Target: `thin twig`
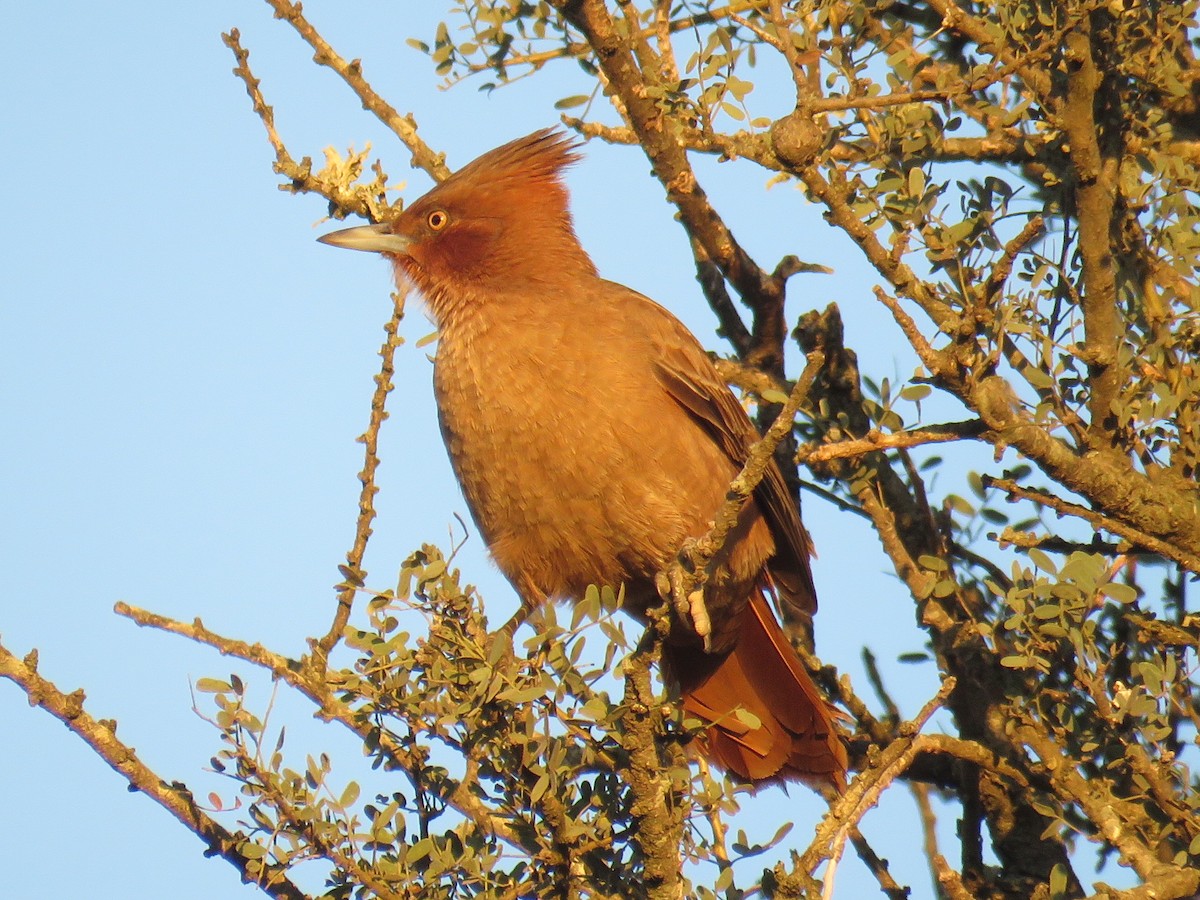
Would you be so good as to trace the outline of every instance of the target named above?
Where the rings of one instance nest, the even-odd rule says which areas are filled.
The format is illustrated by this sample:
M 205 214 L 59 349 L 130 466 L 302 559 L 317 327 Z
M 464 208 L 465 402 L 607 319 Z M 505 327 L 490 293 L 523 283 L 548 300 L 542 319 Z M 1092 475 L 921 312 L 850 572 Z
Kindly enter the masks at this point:
M 40 707 L 60 721 L 128 782 L 130 789 L 144 794 L 165 809 L 207 845 L 209 853 L 223 858 L 238 870 L 244 882 L 256 885 L 268 895 L 283 900 L 309 900 L 308 896 L 289 880 L 282 869 L 244 855 L 239 848 L 252 843 L 245 835 L 231 833 L 200 810 L 187 786 L 180 781 L 167 782 L 143 763 L 133 748 L 118 740 L 115 734 L 115 723 L 96 720 L 83 709 L 85 697 L 82 689 L 66 695 L 37 672 L 37 654 L 34 650 L 21 661 L 0 644 L 0 677 L 7 678 L 24 691 L 31 705 Z
M 234 752 L 243 772 L 237 779 L 251 780 L 261 795 L 298 836 L 302 836 L 308 847 L 330 863 L 336 870 L 347 875 L 355 884 L 367 889 L 377 900 L 399 900 L 418 897 L 419 893 L 412 884 L 393 885 L 370 866 L 366 855 L 349 853 L 328 839 L 324 830 L 317 827 L 309 810 L 298 809 L 292 798 L 281 791 L 269 773 L 264 773 L 258 761 L 247 754 L 242 747 Z
M 979 419 L 962 422 L 931 426 L 911 431 L 888 433 L 873 430 L 862 437 L 823 444 L 802 446 L 797 453 L 797 463 L 808 465 L 826 462 L 837 459 L 853 458 L 878 450 L 905 448 L 927 444 L 969 439 L 983 439 L 987 430 L 985 425 Z
M 936 854 L 931 861 L 931 866 L 937 886 L 946 900 L 975 900 L 975 895 L 970 892 L 964 883 L 960 874 L 952 868 L 946 859 L 941 854 Z
M 911 892 L 909 888 L 903 887 L 896 882 L 889 871 L 887 860 L 879 857 L 856 826 L 849 831 L 849 838 L 860 858 L 875 877 L 880 886 L 881 891 L 891 900 L 908 900 Z
M 388 765 L 411 773 L 426 764 L 417 754 L 399 743 L 386 730 L 374 731 L 360 720 L 348 706 L 336 697 L 324 671 L 304 661 L 293 660 L 267 650 L 258 644 L 251 644 L 227 638 L 207 629 L 199 619 L 189 624 L 119 603 L 114 610 L 140 625 L 174 633 L 218 650 L 221 654 L 237 658 L 269 670 L 274 676 L 300 692 L 317 706 L 319 719 L 339 722 L 362 740 L 376 742 Z M 490 811 L 473 791 L 473 785 L 460 781 L 443 800 L 471 820 L 482 833 L 495 836 L 524 852 L 530 849 L 506 820 Z
M 784 16 L 782 0 L 768 0 L 768 17 L 776 32 L 777 41 L 775 45 L 785 57 L 796 89 L 797 108 L 807 109 L 809 99 L 809 84 L 798 52 L 792 39 L 791 31 Z
M 868 647 L 864 646 L 861 652 L 863 662 L 869 682 L 886 711 L 889 720 L 893 723 L 899 722 L 901 717 L 899 708 L 884 685 L 875 655 Z
M 946 679 L 935 696 L 928 701 L 911 721 L 901 726 L 897 739 L 869 760 L 869 766 L 857 775 L 845 793 L 833 804 L 816 829 L 813 840 L 795 866 L 797 872 L 812 873 L 824 859 L 832 859 L 839 852 L 839 846 L 848 837 L 850 829 L 855 828 L 866 812 L 876 804 L 883 791 L 904 771 L 924 748 L 924 742 L 920 730 L 943 704 L 955 686 L 955 678 Z
M 1147 550 L 1175 561 L 1194 572 L 1200 572 L 1200 557 L 1189 552 L 1184 548 L 1160 539 L 1116 519 L 1042 491 L 1024 487 L 1009 479 L 997 478 L 985 475 L 982 480 L 985 487 L 994 487 L 1005 492 L 1011 497 L 1029 500 L 1063 515 L 1070 515 L 1084 520 L 1094 528 L 1103 529 Z
M 935 350 L 929 343 L 920 329 L 895 298 L 886 293 L 881 287 L 875 285 L 873 292 L 877 300 L 887 307 L 898 325 L 927 369 L 935 375 L 947 376 L 953 369 L 949 358 L 945 353 Z
M 403 116 L 372 88 L 363 75 L 361 60 L 345 61 L 307 20 L 300 4 L 281 0 L 265 0 L 275 11 L 276 17 L 286 21 L 314 50 L 313 60 L 318 64 L 330 68 L 340 76 L 360 99 L 364 108 L 371 112 L 409 148 L 414 166 L 423 170 L 437 181 L 443 181 L 451 174 L 442 154 L 435 153 L 418 135 L 416 122 L 411 114 Z
M 1034 215 L 1026 223 L 1020 232 L 1006 244 L 1002 256 L 993 267 L 986 283 L 987 297 L 992 298 L 1000 291 L 1011 274 L 1013 266 L 1020 252 L 1041 235 L 1044 225 L 1044 218 L 1040 215 Z
M 714 524 L 705 535 L 688 542 L 686 550 L 688 566 L 695 579 L 690 590 L 701 591 L 709 576 L 709 564 L 722 550 L 730 534 L 739 522 L 743 508 L 765 475 L 774 458 L 774 452 L 780 441 L 792 430 L 798 410 L 806 402 L 811 388 L 824 362 L 824 353 L 820 351 L 809 352 L 806 367 L 779 413 L 762 438 L 751 447 L 743 467 L 731 482 L 724 502 L 715 517 Z
M 222 35 L 223 42 L 233 53 L 237 63 L 232 72 L 243 82 L 252 101 L 253 109 L 262 122 L 275 155 L 274 171 L 288 179 L 281 187 L 294 193 L 315 193 L 325 198 L 343 214 L 356 214 L 373 221 L 380 221 L 386 208 L 385 181 L 380 173 L 372 183 L 361 185 L 348 185 L 353 178 L 330 177 L 328 169 L 318 173 L 312 172 L 312 160 L 306 156 L 298 163 L 289 153 L 275 126 L 273 107 L 266 103 L 260 83 L 249 66 L 249 52 L 240 44 L 240 33 L 236 28 Z M 350 176 L 357 177 L 359 160 L 355 159 L 351 162 Z
M 920 820 L 924 851 L 930 866 L 930 872 L 936 885 L 938 881 L 938 871 L 935 861 L 940 855 L 937 833 L 937 818 L 930 800 L 930 785 L 911 780 L 908 786 L 917 806 Z
M 393 385 L 395 351 L 402 341 L 397 331 L 404 314 L 409 288 L 403 280 L 392 295 L 393 303 L 392 316 L 384 327 L 386 337 L 379 351 L 382 362 L 380 372 L 374 379 L 376 386 L 372 396 L 369 423 L 366 431 L 358 439 L 364 446 L 364 466 L 358 477 L 362 486 L 359 499 L 359 509 L 352 548 L 347 554 L 344 581 L 338 585 L 339 594 L 334 619 L 327 634 L 318 641 L 310 641 L 315 658 L 326 667 L 329 654 L 340 639 L 349 619 L 354 597 L 366 576 L 362 564 L 376 512 L 372 501 L 379 490 L 375 482 L 375 474 L 379 464 L 378 437 L 383 422 L 387 419 L 386 402 Z

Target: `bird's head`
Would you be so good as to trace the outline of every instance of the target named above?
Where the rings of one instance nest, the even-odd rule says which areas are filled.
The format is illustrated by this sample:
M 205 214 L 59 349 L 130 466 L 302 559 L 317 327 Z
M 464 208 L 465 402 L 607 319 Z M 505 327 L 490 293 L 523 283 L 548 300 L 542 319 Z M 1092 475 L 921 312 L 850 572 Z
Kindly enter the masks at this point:
M 397 276 L 409 279 L 425 296 L 438 323 L 459 310 L 481 302 L 496 302 L 511 292 L 542 291 L 597 272 L 574 233 L 561 171 L 578 158 L 574 141 L 560 130 L 544 129 L 484 154 L 445 180 L 388 222 L 337 231 L 319 238 L 324 244 L 380 253 L 394 260 Z

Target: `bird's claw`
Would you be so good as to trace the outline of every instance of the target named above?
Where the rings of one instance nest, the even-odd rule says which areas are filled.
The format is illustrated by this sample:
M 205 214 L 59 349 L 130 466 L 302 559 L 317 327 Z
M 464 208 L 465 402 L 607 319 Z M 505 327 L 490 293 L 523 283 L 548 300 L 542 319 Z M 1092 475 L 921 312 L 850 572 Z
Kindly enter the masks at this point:
M 701 638 L 706 652 L 711 650 L 712 627 L 704 599 L 703 580 L 694 570 L 689 544 L 681 549 L 678 557 L 656 576 L 656 586 L 661 597 L 670 602 L 677 616 L 684 622 L 690 622 L 694 633 Z
M 711 622 L 706 607 L 702 590 L 694 590 L 687 597 L 690 614 L 695 631 L 702 639 L 705 652 L 711 652 Z

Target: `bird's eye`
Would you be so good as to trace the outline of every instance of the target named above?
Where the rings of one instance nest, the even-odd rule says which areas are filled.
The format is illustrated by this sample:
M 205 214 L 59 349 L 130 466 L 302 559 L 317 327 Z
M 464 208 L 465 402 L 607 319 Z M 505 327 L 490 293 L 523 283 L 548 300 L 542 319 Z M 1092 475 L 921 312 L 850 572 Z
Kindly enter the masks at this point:
M 449 220 L 447 213 L 441 210 L 436 210 L 429 213 L 426 220 L 429 228 L 434 231 L 440 231 L 448 224 Z

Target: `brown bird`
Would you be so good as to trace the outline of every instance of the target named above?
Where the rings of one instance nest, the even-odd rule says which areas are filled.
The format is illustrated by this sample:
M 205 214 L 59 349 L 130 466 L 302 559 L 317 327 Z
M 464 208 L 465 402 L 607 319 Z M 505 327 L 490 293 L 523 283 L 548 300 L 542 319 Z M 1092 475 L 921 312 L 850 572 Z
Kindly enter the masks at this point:
M 589 585 L 625 587 L 625 608 L 639 618 L 660 601 L 655 580 L 689 538 L 705 534 L 759 434 L 695 337 L 667 310 L 627 287 L 602 279 L 575 234 L 561 173 L 579 157 L 573 140 L 549 128 L 490 151 L 452 175 L 388 223 L 345 229 L 319 239 L 335 246 L 383 253 L 422 294 L 440 330 L 433 380 L 443 438 L 468 505 L 493 558 L 527 605 L 582 597 Z M 778 468 L 772 464 L 714 563 L 703 596 L 712 627 L 708 651 L 693 626 L 676 620 L 663 649 L 664 670 L 678 686 L 686 711 L 709 724 L 701 740 L 712 761 L 753 784 L 789 778 L 844 787 L 847 757 L 827 704 L 809 677 L 764 598 L 769 592 L 792 613 L 810 616 L 817 606 L 809 564 L 812 546 Z

